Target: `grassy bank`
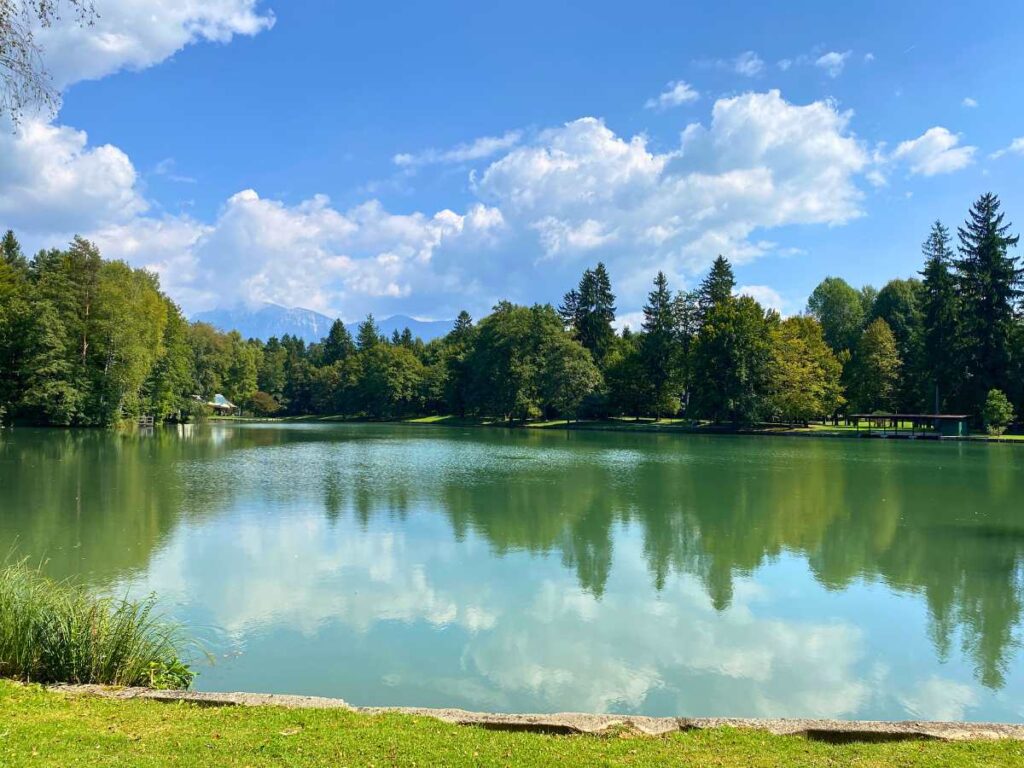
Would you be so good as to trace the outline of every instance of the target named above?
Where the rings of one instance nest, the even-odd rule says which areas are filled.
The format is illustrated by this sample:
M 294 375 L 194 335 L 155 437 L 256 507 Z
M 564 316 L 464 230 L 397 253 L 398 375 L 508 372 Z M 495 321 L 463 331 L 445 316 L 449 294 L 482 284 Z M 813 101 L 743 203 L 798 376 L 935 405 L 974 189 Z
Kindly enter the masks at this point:
M 153 614 L 153 600 L 132 601 L 97 595 L 76 583 L 53 581 L 23 562 L 0 567 L 0 676 L 35 682 L 73 682 L 177 688 L 189 686 L 193 674 L 181 660 L 179 649 L 181 644 L 177 629 Z
M 290 710 L 279 708 L 207 708 L 191 705 L 76 697 L 0 680 L 0 766 L 282 766 L 528 766 L 605 765 L 610 766 L 703 765 L 727 768 L 734 766 L 947 766 L 960 768 L 1022 765 L 1024 746 L 1021 742 L 960 742 L 914 741 L 833 745 L 797 737 L 772 736 L 761 732 L 726 729 L 680 733 L 658 738 L 631 736 L 562 736 L 496 731 L 444 724 L 433 719 L 392 714 L 372 716 L 336 710 Z

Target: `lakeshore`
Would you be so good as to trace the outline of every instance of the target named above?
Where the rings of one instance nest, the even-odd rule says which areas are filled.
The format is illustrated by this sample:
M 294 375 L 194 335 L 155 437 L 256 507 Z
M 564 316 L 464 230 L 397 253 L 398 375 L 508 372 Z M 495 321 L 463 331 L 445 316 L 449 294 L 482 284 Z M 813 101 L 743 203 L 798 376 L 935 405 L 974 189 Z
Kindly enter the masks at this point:
M 1024 434 L 1008 434 L 994 435 L 980 433 L 951 437 L 925 433 L 910 434 L 909 424 L 902 426 L 903 434 L 888 430 L 869 430 L 865 427 L 858 429 L 853 425 L 821 423 L 811 423 L 806 426 L 770 424 L 742 426 L 720 425 L 683 418 L 622 418 L 565 420 L 537 420 L 516 422 L 511 426 L 505 421 L 493 418 L 463 417 L 448 415 L 435 415 L 397 419 L 371 419 L 339 415 L 308 415 L 288 417 L 254 417 L 214 416 L 209 420 L 231 423 L 367 423 L 460 428 L 478 428 L 625 432 L 645 434 L 781 436 L 790 437 L 857 438 L 913 440 L 939 440 L 947 442 L 1002 443 L 1024 445 Z
M 1010 739 L 945 741 L 920 737 L 877 740 L 862 732 L 854 740 L 771 734 L 764 730 L 724 726 L 680 730 L 654 737 L 617 725 L 600 734 L 564 735 L 451 724 L 428 716 L 387 712 L 367 714 L 340 708 L 237 707 L 115 699 L 65 693 L 0 681 L 0 715 L 5 727 L 0 742 L 0 761 L 9 766 L 189 766 L 200 764 L 227 766 L 298 765 L 448 765 L 452 766 L 527 765 L 603 765 L 648 766 L 672 764 L 735 766 L 776 766 L 856 765 L 866 768 L 886 766 L 947 766 L 961 768 L 1019 765 L 1024 758 L 1024 742 Z

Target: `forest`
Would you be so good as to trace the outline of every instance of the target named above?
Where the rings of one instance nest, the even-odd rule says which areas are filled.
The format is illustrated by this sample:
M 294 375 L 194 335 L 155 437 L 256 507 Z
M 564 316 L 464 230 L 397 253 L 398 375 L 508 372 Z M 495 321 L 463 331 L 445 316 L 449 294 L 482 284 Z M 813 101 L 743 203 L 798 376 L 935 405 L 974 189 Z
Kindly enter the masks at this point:
M 321 342 L 309 345 L 291 336 L 260 341 L 188 321 L 151 272 L 104 259 L 93 244 L 77 236 L 67 248 L 44 250 L 27 259 L 14 233 L 7 231 L 0 247 L 0 422 L 57 425 L 111 425 L 149 415 L 159 422 L 203 419 L 207 402 L 219 393 L 255 416 L 327 414 L 376 419 L 443 414 L 496 418 L 510 424 L 532 419 L 682 416 L 721 424 L 800 423 L 856 412 L 970 413 L 978 422 L 1002 429 L 1024 405 L 1024 316 L 1021 299 L 1023 271 L 1011 251 L 1018 241 L 992 193 L 975 200 L 955 237 L 937 220 L 923 243 L 922 268 L 918 276 L 857 288 L 838 277 L 827 277 L 814 289 L 802 314 L 785 318 L 736 292 L 731 263 L 721 255 L 694 291 L 673 291 L 664 273 L 657 273 L 644 307 L 642 328 L 615 330 L 616 298 L 604 264 L 586 270 L 558 307 L 500 302 L 478 322 L 462 311 L 448 336 L 425 343 L 408 332 L 383 338 L 370 314 L 353 338 L 339 319 Z

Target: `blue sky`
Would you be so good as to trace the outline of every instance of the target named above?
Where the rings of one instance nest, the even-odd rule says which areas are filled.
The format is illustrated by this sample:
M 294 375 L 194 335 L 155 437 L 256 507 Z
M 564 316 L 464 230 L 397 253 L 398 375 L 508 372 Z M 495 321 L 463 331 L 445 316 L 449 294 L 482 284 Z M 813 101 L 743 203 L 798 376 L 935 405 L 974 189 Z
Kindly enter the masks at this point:
M 692 286 L 718 251 L 735 260 L 739 285 L 786 312 L 797 312 L 822 276 L 838 273 L 857 285 L 912 274 L 920 267 L 919 245 L 935 217 L 954 227 L 979 192 L 997 191 L 1011 219 L 1024 221 L 1024 139 L 1024 112 L 1018 96 L 1024 5 L 994 2 L 982 9 L 960 3 L 519 3 L 347 4 L 316 2 L 97 0 L 100 21 L 92 29 L 58 28 L 41 37 L 64 102 L 56 117 L 31 117 L 0 145 L 0 225 L 14 227 L 31 247 L 56 244 L 78 231 L 97 240 L 106 254 L 153 268 L 186 311 L 268 300 L 357 319 L 368 311 L 448 318 L 463 306 L 479 317 L 501 296 L 524 302 L 557 300 L 584 268 L 602 259 L 609 265 L 623 315 L 636 313 L 655 271 L 665 269 L 676 288 Z

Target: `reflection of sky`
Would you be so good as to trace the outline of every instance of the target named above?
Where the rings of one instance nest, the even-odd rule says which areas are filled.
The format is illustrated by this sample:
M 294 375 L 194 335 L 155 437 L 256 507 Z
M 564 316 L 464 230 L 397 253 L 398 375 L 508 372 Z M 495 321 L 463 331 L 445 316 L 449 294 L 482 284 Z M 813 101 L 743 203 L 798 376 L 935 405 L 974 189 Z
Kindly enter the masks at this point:
M 938 663 L 928 641 L 926 612 L 915 598 L 859 582 L 841 592 L 828 592 L 813 579 L 801 558 L 784 556 L 736 582 L 730 607 L 716 612 L 701 584 L 693 576 L 672 576 L 661 593 L 652 590 L 638 525 L 619 526 L 614 530 L 615 559 L 603 597 L 586 593 L 557 557 L 515 552 L 495 558 L 487 542 L 471 534 L 457 543 L 445 518 L 425 510 L 411 512 L 403 521 L 376 516 L 363 525 L 346 514 L 331 522 L 319 509 L 264 515 L 242 508 L 203 522 L 182 523 L 133 588 L 159 593 L 177 615 L 201 630 L 220 659 L 214 667 L 201 669 L 199 688 L 260 690 L 340 696 L 358 704 L 397 704 L 536 711 L 577 710 L 693 715 L 881 717 L 1021 719 L 1021 669 L 1012 669 L 1001 694 L 981 687 L 960 660 Z
M 147 438 L 92 432 L 16 430 L 0 444 L 0 549 L 17 540 L 26 556 L 48 558 L 51 573 L 158 593 L 221 660 L 199 678 L 202 688 L 319 693 L 367 704 L 447 705 L 506 710 L 611 710 L 657 714 L 814 715 L 1024 720 L 1024 664 L 1019 644 L 1024 555 L 1018 508 L 1024 489 L 1023 452 L 998 447 L 847 441 L 688 438 L 628 434 L 426 429 L 388 425 L 200 426 L 182 433 L 159 429 Z

